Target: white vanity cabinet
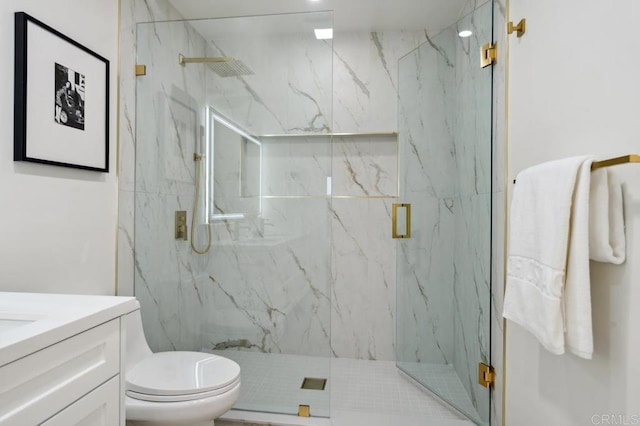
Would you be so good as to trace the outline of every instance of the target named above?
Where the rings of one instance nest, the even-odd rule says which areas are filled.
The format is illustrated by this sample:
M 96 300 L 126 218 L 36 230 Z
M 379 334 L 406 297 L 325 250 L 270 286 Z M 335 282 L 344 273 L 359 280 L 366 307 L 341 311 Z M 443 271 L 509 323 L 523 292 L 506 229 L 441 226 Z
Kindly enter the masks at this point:
M 120 417 L 121 408 L 119 394 L 119 377 L 114 377 L 74 403 L 49 419 L 43 423 L 43 426 L 67 426 L 71 425 L 92 426 L 102 425 L 107 426 L 123 424 Z
M 2 361 L 3 338 L 7 333 L 0 334 L 0 425 L 14 426 L 25 425 L 70 426 L 74 425 L 91 426 L 125 425 L 124 400 L 124 371 L 125 337 L 122 316 L 140 307 L 135 299 L 110 297 L 116 305 L 85 317 L 68 318 L 56 327 L 47 327 L 48 331 L 30 336 L 31 342 L 24 347 L 37 347 L 36 341 L 44 342 L 42 347 L 7 362 Z M 23 334 L 29 332 L 28 327 L 37 325 L 35 320 L 32 324 L 20 327 Z M 59 336 L 59 340 L 53 342 L 47 332 Z M 93 299 L 101 296 L 73 296 Z M 0 319 L 2 316 L 2 306 L 0 302 Z M 14 346 L 13 352 L 21 355 Z M 11 333 L 19 331 L 17 326 Z

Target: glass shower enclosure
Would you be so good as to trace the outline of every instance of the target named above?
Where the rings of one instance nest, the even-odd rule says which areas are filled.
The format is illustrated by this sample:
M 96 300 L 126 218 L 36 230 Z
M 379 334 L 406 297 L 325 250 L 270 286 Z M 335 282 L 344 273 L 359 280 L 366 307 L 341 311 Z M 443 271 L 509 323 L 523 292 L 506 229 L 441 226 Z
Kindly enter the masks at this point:
M 478 364 L 490 364 L 491 248 L 492 69 L 480 67 L 480 46 L 492 40 L 492 2 L 487 2 L 402 58 L 399 63 L 400 204 L 397 209 L 399 235 L 411 237 L 397 239 L 397 365 L 399 369 L 440 397 L 478 425 L 489 425 L 490 390 L 478 384 Z
M 148 23 L 137 25 L 137 61 L 146 65 L 146 75 L 137 79 L 135 234 L 136 254 L 135 293 L 141 304 L 144 328 L 152 350 L 204 350 L 236 360 L 242 368 L 242 393 L 235 409 L 292 414 L 298 414 L 300 404 L 312 406 L 311 416 L 329 417 L 329 393 L 300 389 L 304 377 L 329 378 L 330 363 L 331 201 L 327 188 L 331 170 L 331 140 L 330 136 L 332 95 L 332 40 L 316 40 L 313 28 L 333 28 L 332 12 Z
M 334 348 L 331 339 L 331 316 L 337 305 L 332 267 L 355 268 L 332 247 L 336 210 L 350 211 L 351 206 L 334 193 L 341 175 L 350 176 L 348 169 L 339 170 L 338 152 L 349 148 L 339 137 L 332 138 L 334 95 L 332 39 L 316 40 L 313 29 L 334 27 L 331 11 L 280 15 L 145 23 L 137 24 L 137 62 L 146 65 L 146 74 L 136 79 L 135 294 L 140 302 L 147 340 L 154 351 L 175 350 L 209 351 L 236 360 L 242 368 L 242 392 L 235 409 L 296 415 L 303 406 L 311 406 L 311 416 L 330 417 L 331 379 L 326 384 L 324 393 L 301 388 L 304 379 L 329 379 L 340 327 L 360 318 L 334 318 Z M 486 2 L 445 29 L 405 55 L 398 62 L 398 109 L 397 136 L 372 137 L 393 171 L 392 188 L 383 188 L 384 203 L 378 204 L 386 219 L 391 202 L 397 203 L 395 232 L 399 237 L 394 248 L 375 241 L 386 260 L 395 258 L 396 280 L 384 276 L 385 302 L 389 301 L 389 359 L 403 373 L 444 400 L 478 425 L 490 425 L 490 391 L 477 383 L 478 362 L 490 364 L 491 176 L 492 68 L 479 68 L 480 45 L 492 40 L 492 2 Z M 363 292 L 371 289 L 371 280 L 363 280 Z M 380 40 L 367 32 L 357 38 Z M 376 280 L 377 268 L 366 274 Z M 471 32 L 471 37 L 461 37 L 463 29 Z M 389 222 L 378 224 L 388 232 Z

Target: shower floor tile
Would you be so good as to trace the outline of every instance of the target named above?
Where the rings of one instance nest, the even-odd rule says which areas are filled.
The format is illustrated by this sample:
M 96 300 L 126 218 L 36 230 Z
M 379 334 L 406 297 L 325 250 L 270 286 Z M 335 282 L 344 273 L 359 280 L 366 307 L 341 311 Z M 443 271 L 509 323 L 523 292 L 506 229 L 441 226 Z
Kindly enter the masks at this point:
M 472 426 L 472 424 L 411 382 L 399 372 L 394 362 L 317 357 L 225 350 L 211 352 L 235 360 L 242 368 L 242 385 L 240 398 L 233 410 L 241 410 L 283 413 L 296 415 L 299 404 L 310 405 L 312 416 L 327 417 L 331 414 L 330 424 L 334 426 L 377 425 L 401 424 L 405 426 L 440 425 L 462 425 Z M 328 378 L 326 389 L 322 391 L 300 389 L 304 377 Z M 452 384 L 451 392 L 457 388 Z
M 415 380 L 425 385 L 445 400 L 453 403 L 462 411 L 471 417 L 477 422 L 481 422 L 478 414 L 464 386 L 452 365 L 429 364 L 401 362 L 399 364 L 401 369 Z
M 446 418 L 457 419 L 461 417 L 412 383 L 400 374 L 394 362 L 345 359 L 332 359 L 332 368 L 333 389 L 332 398 L 332 412 L 355 411 L 362 411 L 370 413 L 412 416 L 422 418 Z
M 234 350 L 212 351 L 207 351 L 236 361 L 241 366 L 241 395 L 234 408 L 253 411 L 283 413 L 297 415 L 298 405 L 302 404 L 311 406 L 311 415 L 319 417 L 329 417 L 330 411 L 331 381 L 330 376 L 330 362 L 328 358 L 281 354 L 273 354 Z M 324 391 L 300 389 L 305 377 L 328 378 L 327 384 Z

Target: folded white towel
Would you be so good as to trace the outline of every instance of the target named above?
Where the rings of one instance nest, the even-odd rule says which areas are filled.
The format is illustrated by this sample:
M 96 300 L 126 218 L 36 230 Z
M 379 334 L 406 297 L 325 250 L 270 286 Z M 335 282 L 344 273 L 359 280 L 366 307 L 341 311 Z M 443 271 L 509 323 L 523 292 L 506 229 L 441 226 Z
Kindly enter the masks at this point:
M 590 358 L 593 345 L 591 329 L 591 318 L 588 245 L 588 230 L 590 167 L 593 160 L 589 157 L 575 157 L 541 164 L 522 171 L 518 176 L 510 211 L 509 252 L 507 263 L 507 281 L 503 315 L 531 332 L 547 350 L 558 355 L 564 353 L 565 345 L 564 333 L 567 332 L 567 342 L 570 349 L 579 356 Z
M 592 172 L 591 177 L 589 226 L 589 244 L 590 258 L 595 261 L 616 264 L 620 264 L 625 261 L 626 253 L 626 243 L 624 229 L 623 206 L 622 189 L 620 183 L 610 176 L 606 167 Z
M 564 297 L 565 315 L 565 337 L 566 345 L 572 353 L 586 359 L 591 359 L 593 352 L 593 341 L 590 278 L 589 257 L 589 204 L 591 169 L 592 159 L 583 162 L 579 169 L 576 179 L 571 210 L 571 218 Z

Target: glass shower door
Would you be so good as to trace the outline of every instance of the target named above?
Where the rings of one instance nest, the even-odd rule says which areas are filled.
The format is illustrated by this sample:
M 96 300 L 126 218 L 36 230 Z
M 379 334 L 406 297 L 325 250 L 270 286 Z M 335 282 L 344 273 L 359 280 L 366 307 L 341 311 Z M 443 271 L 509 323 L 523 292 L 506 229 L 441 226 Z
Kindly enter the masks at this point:
M 309 380 L 314 386 L 301 389 L 305 377 L 330 379 L 331 200 L 327 188 L 331 170 L 332 76 L 332 40 L 316 40 L 313 28 L 333 28 L 332 12 L 142 23 L 137 26 L 137 63 L 146 65 L 146 74 L 136 80 L 135 296 L 140 300 L 146 337 L 153 351 L 191 350 L 212 352 L 237 361 L 241 367 L 241 396 L 234 409 L 298 415 L 301 406 L 308 406 L 310 416 L 328 417 L 330 413 L 330 380 L 325 387 Z
M 491 129 L 492 80 L 491 67 L 480 69 L 480 46 L 492 39 L 492 2 L 487 2 L 404 57 L 399 62 L 400 203 L 411 205 L 411 219 L 402 220 L 408 212 L 402 205 L 398 209 L 398 233 L 408 237 L 397 239 L 397 365 L 405 373 L 436 394 L 479 425 L 489 425 L 490 390 L 478 384 L 478 363 L 490 364 L 490 284 L 491 216 Z M 472 31 L 471 37 L 460 37 L 461 30 Z

